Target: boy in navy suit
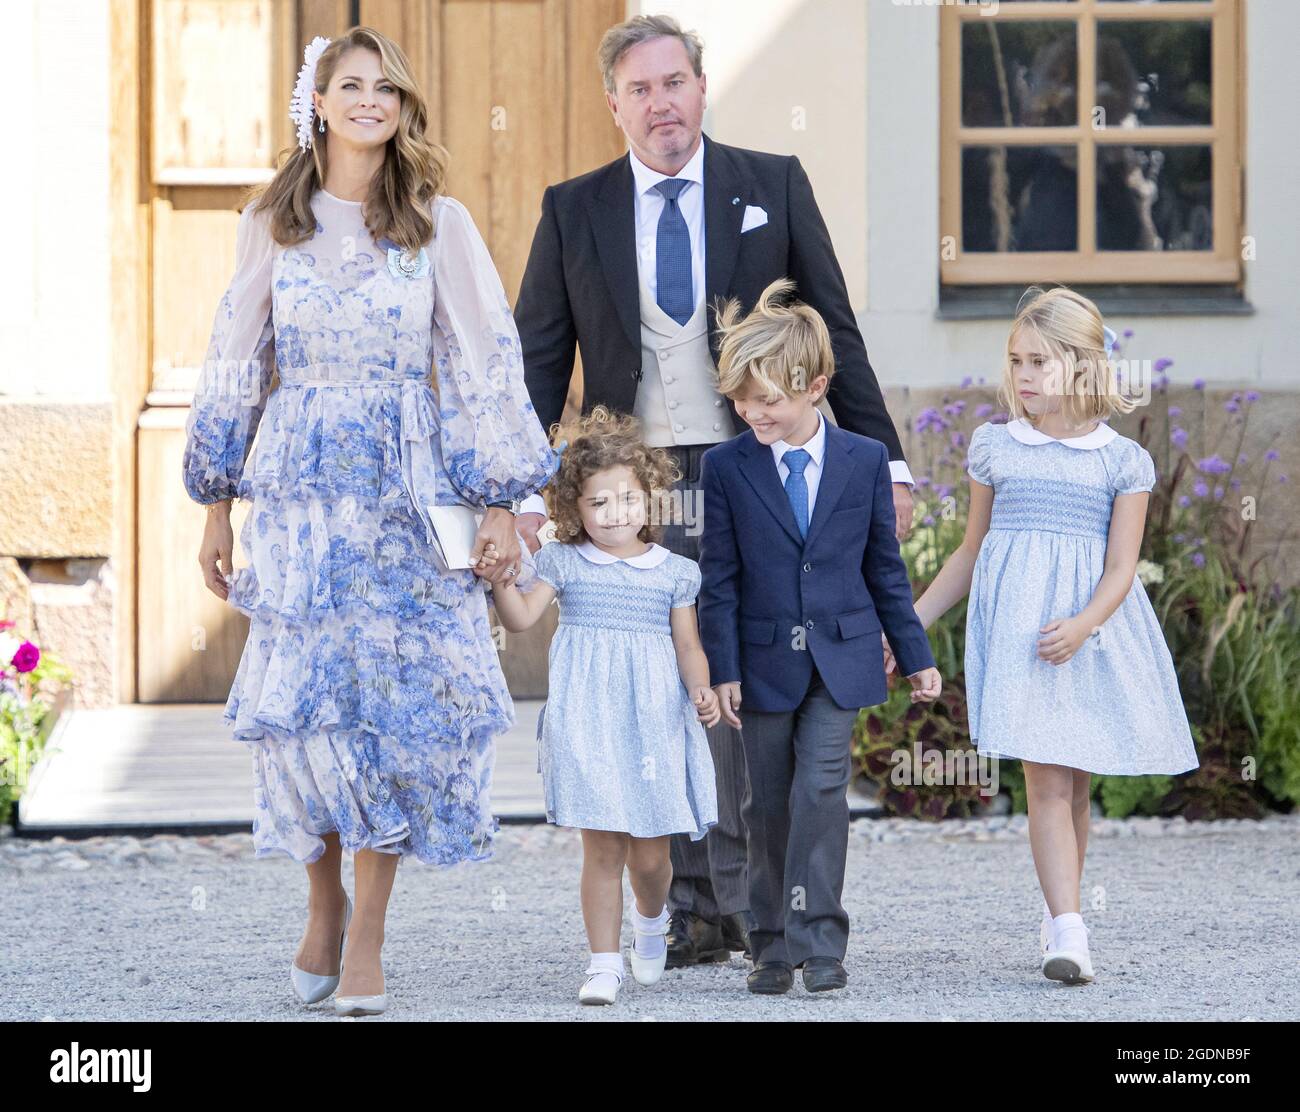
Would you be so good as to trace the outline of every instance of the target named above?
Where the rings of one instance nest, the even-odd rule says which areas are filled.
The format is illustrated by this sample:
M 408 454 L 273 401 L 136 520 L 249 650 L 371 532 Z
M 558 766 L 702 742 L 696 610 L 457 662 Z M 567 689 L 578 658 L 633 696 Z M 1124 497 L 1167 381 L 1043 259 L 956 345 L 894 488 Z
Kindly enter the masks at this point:
M 793 283 L 785 279 L 768 285 L 752 313 L 743 319 L 734 301 L 720 315 L 719 386 L 750 429 L 704 453 L 698 618 L 711 675 L 726 719 L 740 729 L 751 789 L 746 807 L 753 969 L 747 981 L 751 993 L 787 992 L 799 966 L 808 992 L 844 988 L 848 919 L 841 902 L 847 848 L 851 734 L 859 709 L 887 699 L 882 629 L 917 702 L 936 699 L 941 685 L 896 539 L 888 452 L 881 442 L 832 426 L 816 408 L 836 370 L 828 329 L 817 311 L 792 299 Z

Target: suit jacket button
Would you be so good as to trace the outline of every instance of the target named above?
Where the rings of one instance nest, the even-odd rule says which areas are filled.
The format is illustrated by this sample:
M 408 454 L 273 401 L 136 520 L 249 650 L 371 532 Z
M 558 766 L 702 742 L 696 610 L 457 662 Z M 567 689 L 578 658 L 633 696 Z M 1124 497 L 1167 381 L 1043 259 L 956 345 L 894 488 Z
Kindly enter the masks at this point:
M 719 407 L 723 404 L 721 399 L 714 401 L 714 403 L 715 407 Z
M 805 622 L 806 628 L 810 629 L 814 628 L 814 621 L 810 619 Z
M 669 408 L 675 409 L 678 405 L 678 400 L 673 400 L 669 402 Z
M 809 572 L 812 570 L 812 566 L 810 562 L 806 562 L 803 566 L 803 572 Z
M 720 423 L 715 422 L 713 425 L 713 428 L 715 431 L 720 430 L 721 426 Z
M 683 426 L 680 424 L 674 424 L 674 431 L 679 432 L 683 432 Z

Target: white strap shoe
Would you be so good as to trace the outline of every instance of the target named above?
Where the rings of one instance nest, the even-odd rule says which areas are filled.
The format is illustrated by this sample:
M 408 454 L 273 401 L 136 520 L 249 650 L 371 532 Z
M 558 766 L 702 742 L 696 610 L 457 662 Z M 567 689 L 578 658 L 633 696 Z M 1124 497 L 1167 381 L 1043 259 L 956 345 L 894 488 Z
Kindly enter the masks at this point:
M 632 975 L 638 984 L 646 986 L 656 983 L 661 977 L 666 967 L 667 949 L 666 942 L 662 944 L 662 950 L 657 957 L 645 957 L 639 954 L 636 948 L 636 939 L 642 937 L 665 937 L 668 929 L 666 920 L 662 929 L 644 933 L 634 928 L 634 940 L 628 951 Z
M 587 970 L 587 979 L 579 990 L 579 1002 L 585 1005 L 611 1005 L 615 1003 L 618 990 L 621 986 L 623 979 L 623 972 L 601 967 L 590 966 Z
M 352 910 L 351 903 L 345 892 L 345 909 L 344 924 L 339 946 L 340 974 L 331 976 L 310 973 L 297 966 L 296 961 L 291 964 L 291 982 L 296 995 L 304 1004 L 312 1004 L 324 999 L 336 991 L 341 975 L 342 957 Z
M 1093 982 L 1094 974 L 1087 940 L 1088 936 L 1087 927 L 1081 924 L 1062 929 L 1054 940 L 1049 938 L 1042 960 L 1042 972 L 1047 978 L 1067 984 L 1076 984 Z

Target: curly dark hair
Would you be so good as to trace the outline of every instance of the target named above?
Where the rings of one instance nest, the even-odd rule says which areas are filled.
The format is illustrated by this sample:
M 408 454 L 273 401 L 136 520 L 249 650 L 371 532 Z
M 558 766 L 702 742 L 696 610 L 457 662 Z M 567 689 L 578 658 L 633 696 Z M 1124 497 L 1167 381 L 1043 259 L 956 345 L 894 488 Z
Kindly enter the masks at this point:
M 619 466 L 628 467 L 649 497 L 651 507 L 668 492 L 681 475 L 674 459 L 663 448 L 652 448 L 643 442 L 638 421 L 632 416 L 614 412 L 600 404 L 570 427 L 553 426 L 553 444 L 567 439 L 556 474 L 543 492 L 550 517 L 556 522 L 556 541 L 577 545 L 588 539 L 578 506 L 584 484 L 594 474 Z M 652 511 L 637 536 L 645 543 L 657 541 L 662 534 L 662 524 Z

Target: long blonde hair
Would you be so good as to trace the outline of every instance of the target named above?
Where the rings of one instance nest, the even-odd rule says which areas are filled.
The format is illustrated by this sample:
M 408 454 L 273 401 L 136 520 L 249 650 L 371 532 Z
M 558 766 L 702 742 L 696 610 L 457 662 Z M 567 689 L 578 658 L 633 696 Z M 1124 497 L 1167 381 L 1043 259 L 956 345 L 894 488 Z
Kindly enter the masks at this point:
M 1018 332 L 1027 327 L 1039 337 L 1053 363 L 1052 394 L 1060 395 L 1062 414 L 1075 426 L 1129 412 L 1137 403 L 1120 392 L 1115 365 L 1106 354 L 1103 318 L 1095 303 L 1075 291 L 1063 286 L 1046 289 L 1031 287 L 1023 294 L 1007 342 L 999 399 L 1012 415 L 1033 422 L 1015 386 L 1011 363 L 1011 350 Z
M 386 145 L 384 162 L 372 180 L 363 213 L 372 239 L 387 238 L 400 247 L 414 252 L 429 242 L 433 234 L 432 203 L 444 188 L 449 153 L 428 136 L 429 109 L 405 54 L 395 42 L 369 27 L 354 27 L 323 50 L 315 71 L 315 90 L 323 95 L 345 53 L 360 48 L 378 53 L 384 77 L 399 89 L 400 105 L 397 130 Z M 317 222 L 309 204 L 313 193 L 324 185 L 329 152 L 330 130 L 322 134 L 314 128 L 310 147 L 304 150 L 295 145 L 278 152 L 279 167 L 271 182 L 254 187 L 244 198 L 244 205 L 255 202 L 269 216 L 271 233 L 278 243 L 289 247 L 313 236 Z

